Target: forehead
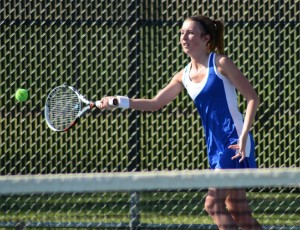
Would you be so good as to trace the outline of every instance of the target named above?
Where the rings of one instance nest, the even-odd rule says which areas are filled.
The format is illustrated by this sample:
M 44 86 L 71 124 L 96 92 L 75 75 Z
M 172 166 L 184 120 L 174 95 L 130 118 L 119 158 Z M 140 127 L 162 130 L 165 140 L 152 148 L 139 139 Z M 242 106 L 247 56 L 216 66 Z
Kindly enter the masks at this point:
M 186 30 L 200 30 L 199 24 L 197 22 L 190 20 L 185 20 L 182 25 L 181 29 Z

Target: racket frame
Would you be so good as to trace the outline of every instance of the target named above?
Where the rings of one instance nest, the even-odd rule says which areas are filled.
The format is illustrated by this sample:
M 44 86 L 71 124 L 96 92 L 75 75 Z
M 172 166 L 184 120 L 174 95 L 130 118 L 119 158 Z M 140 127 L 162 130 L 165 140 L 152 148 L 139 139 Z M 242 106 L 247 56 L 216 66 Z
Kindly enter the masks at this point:
M 69 130 L 78 123 L 79 119 L 86 114 L 86 113 L 91 111 L 91 109 L 96 108 L 95 102 L 87 100 L 84 96 L 80 94 L 78 90 L 71 86 L 66 85 L 62 85 L 55 88 L 50 92 L 47 98 L 45 105 L 45 112 L 44 110 L 46 122 L 50 129 L 57 132 L 65 132 Z M 69 126 L 63 129 L 58 129 L 53 126 L 52 123 L 49 118 L 49 108 L 48 104 L 51 98 L 52 97 L 57 94 L 57 91 L 62 89 L 61 88 L 67 88 L 74 92 L 78 98 L 80 102 L 80 106 L 79 111 L 75 119 L 75 120 L 72 121 Z M 88 106 L 86 106 L 82 108 L 82 103 L 83 103 Z

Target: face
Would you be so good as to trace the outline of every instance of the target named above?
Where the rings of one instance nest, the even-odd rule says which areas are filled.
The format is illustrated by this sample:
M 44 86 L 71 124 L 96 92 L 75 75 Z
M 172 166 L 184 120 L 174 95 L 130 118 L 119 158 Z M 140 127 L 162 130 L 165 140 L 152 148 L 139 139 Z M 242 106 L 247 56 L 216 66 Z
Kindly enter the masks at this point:
M 200 29 L 199 25 L 195 22 L 190 20 L 185 20 L 180 31 L 180 42 L 184 52 L 187 54 L 191 54 L 196 51 L 198 52 L 200 51 L 201 53 L 201 50 L 206 51 L 207 37 L 208 35 L 203 35 L 206 33 Z

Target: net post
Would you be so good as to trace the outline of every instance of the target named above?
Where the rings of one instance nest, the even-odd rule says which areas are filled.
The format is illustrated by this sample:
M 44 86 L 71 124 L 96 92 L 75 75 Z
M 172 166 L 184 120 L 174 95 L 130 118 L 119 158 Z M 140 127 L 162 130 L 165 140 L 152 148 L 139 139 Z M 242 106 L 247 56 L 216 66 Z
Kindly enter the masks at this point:
M 15 229 L 18 230 L 24 230 L 25 228 L 25 223 L 23 222 L 17 222 L 15 226 Z
M 135 192 L 131 192 L 130 195 L 130 221 L 129 226 L 131 230 L 137 230 L 139 229 L 140 219 L 140 213 L 139 204 L 140 198 L 139 193 Z

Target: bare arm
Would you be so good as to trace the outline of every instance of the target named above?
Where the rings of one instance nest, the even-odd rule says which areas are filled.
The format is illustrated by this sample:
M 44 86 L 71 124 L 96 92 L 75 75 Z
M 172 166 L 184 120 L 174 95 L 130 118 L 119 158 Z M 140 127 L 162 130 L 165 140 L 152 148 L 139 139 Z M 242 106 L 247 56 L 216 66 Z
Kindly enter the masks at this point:
M 138 99 L 130 98 L 129 101 L 129 108 L 142 111 L 156 111 L 160 109 L 175 99 L 176 97 L 183 89 L 182 81 L 181 80 L 183 71 L 181 71 L 174 75 L 174 76 L 168 85 L 160 91 L 158 93 L 154 98 L 150 99 Z M 110 97 L 106 97 L 101 100 L 101 105 L 100 109 L 107 109 L 111 108 L 108 105 L 108 101 Z
M 243 161 L 245 154 L 245 147 L 248 135 L 248 133 L 251 128 L 257 109 L 259 105 L 259 99 L 254 89 L 248 80 L 228 57 L 224 56 L 218 56 L 216 61 L 219 72 L 223 75 L 227 77 L 238 91 L 244 96 L 247 101 L 247 105 L 243 128 L 240 137 L 240 141 L 238 145 L 230 146 L 230 148 L 239 149 L 242 156 Z

